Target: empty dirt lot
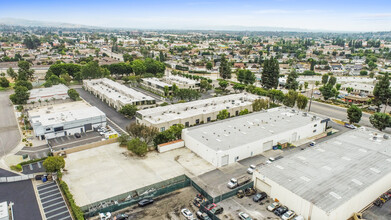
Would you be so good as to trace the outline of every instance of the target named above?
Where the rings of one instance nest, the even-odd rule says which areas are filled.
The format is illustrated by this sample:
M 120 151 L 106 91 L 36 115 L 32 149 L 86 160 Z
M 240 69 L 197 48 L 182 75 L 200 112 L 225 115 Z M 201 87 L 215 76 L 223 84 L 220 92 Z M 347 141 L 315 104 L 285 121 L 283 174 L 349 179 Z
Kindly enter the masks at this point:
M 182 148 L 163 153 L 151 152 L 144 158 L 140 158 L 126 155 L 127 149 L 119 147 L 117 143 L 111 144 L 67 155 L 66 162 L 66 171 L 63 177 L 64 181 L 67 182 L 78 206 L 83 206 L 146 186 L 181 175 L 185 174 L 190 177 L 200 175 L 216 168 L 196 155 L 186 148 Z

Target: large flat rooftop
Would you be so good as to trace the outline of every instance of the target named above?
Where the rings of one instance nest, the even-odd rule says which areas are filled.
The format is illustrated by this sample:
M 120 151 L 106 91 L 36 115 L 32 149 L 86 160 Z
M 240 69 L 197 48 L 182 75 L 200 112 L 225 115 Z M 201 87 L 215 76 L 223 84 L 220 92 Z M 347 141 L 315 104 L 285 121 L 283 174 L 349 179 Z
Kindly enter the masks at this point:
M 256 112 L 246 115 L 223 120 L 191 128 L 186 129 L 186 134 L 212 149 L 216 151 L 223 150 L 221 151 L 227 150 L 260 140 L 273 135 L 287 131 L 296 129 L 307 125 L 315 120 L 322 120 L 321 118 L 301 112 L 289 108 L 281 107 L 267 110 L 267 111 Z
M 234 107 L 251 105 L 254 100 L 261 97 L 252 94 L 243 93 L 239 94 L 236 94 L 206 99 L 183 103 L 147 109 L 141 110 L 136 113 L 141 115 L 143 119 L 153 124 L 157 123 L 161 123 L 169 121 L 176 119 L 187 118 L 198 115 L 221 111 L 221 110 Z
M 50 100 L 52 97 L 57 96 L 67 96 L 68 87 L 62 84 L 58 84 L 51 87 L 45 88 L 41 88 L 33 89 L 29 91 L 30 93 L 29 100 L 37 102 L 38 100 L 39 99 L 43 99 L 40 101 L 44 101 L 46 99 Z
M 101 79 L 84 80 L 83 83 L 89 87 L 91 87 L 95 90 L 111 99 L 119 101 L 125 104 L 130 104 L 134 102 L 137 102 L 150 100 L 154 100 L 155 99 L 147 95 L 137 91 L 122 84 L 118 83 L 106 78 Z
M 258 168 L 257 172 L 287 189 L 313 204 L 326 212 L 332 211 L 391 172 L 391 139 L 384 139 L 382 134 L 373 130 L 363 130 L 360 128 L 346 133 L 300 152 L 286 157 L 273 163 Z M 377 132 L 377 139 L 373 138 Z
M 33 125 L 38 124 L 45 126 L 54 125 L 86 119 L 93 117 L 105 117 L 105 114 L 100 110 L 96 107 L 86 107 L 84 108 L 74 109 L 66 111 L 53 112 L 40 115 L 30 116 L 30 121 L 31 121 Z
M 88 108 L 90 105 L 83 101 L 74 101 L 76 102 L 72 102 L 57 104 L 46 106 L 38 106 L 36 105 L 33 109 L 28 111 L 28 115 L 31 117 L 43 115 L 52 113 L 57 112 L 70 111 L 74 109 Z

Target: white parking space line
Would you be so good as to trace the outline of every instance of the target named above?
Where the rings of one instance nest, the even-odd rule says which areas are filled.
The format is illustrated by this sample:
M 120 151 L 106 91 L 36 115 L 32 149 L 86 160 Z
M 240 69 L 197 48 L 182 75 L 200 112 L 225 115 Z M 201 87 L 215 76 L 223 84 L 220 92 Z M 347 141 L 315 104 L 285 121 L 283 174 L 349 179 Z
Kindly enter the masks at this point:
M 47 215 L 46 214 L 47 219 L 50 219 L 63 214 L 66 213 L 68 213 L 68 211 L 63 211 L 65 212 L 58 213 L 54 215 L 49 216 Z
M 44 197 L 41 197 L 41 200 L 48 198 L 49 198 L 55 195 L 59 195 L 60 193 L 59 191 L 58 193 L 52 194 L 48 196 Z

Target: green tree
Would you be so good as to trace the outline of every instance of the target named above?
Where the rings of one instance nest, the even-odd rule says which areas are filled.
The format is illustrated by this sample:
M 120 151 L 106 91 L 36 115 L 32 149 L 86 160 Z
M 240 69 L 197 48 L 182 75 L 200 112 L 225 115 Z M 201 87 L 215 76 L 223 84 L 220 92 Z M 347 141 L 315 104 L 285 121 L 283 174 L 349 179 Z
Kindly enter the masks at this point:
M 138 138 L 135 138 L 128 141 L 127 146 L 128 150 L 129 150 L 138 156 L 142 157 L 146 155 L 148 151 L 148 147 L 147 143 L 143 141 Z
M 46 158 L 44 162 L 43 163 L 43 167 L 45 168 L 46 172 L 53 173 L 60 171 L 65 167 L 65 161 L 63 157 L 59 156 L 51 156 L 47 158 Z
M 230 65 L 227 60 L 224 54 L 223 56 L 222 54 L 221 58 L 220 65 L 219 69 L 220 77 L 224 79 L 231 79 L 231 69 Z
M 219 120 L 223 120 L 227 118 L 229 118 L 229 112 L 225 109 L 223 110 L 222 110 L 218 113 L 217 118 Z
M 18 64 L 19 69 L 18 72 L 18 80 L 30 80 L 32 79 L 35 71 L 30 69 L 31 65 L 32 64 L 26 61 L 19 61 Z
M 124 55 L 123 53 L 123 58 L 124 62 L 132 62 L 133 60 L 133 56 L 129 55 L 131 54 L 126 53 Z
M 239 115 L 245 115 L 249 113 L 248 109 L 245 109 L 241 111 L 240 110 Z
M 320 91 L 325 100 L 329 100 L 327 99 L 334 97 L 338 94 L 338 92 L 331 84 L 327 83 L 327 84 L 319 88 Z
M 153 141 L 155 146 L 160 145 L 158 144 L 166 143 L 171 141 L 176 140 L 181 138 L 182 131 L 184 128 L 185 127 L 181 124 L 177 124 L 172 126 L 168 129 L 164 131 L 157 134 Z
M 372 61 L 371 60 L 368 64 L 368 67 L 370 71 L 371 71 L 377 68 L 377 65 Z
M 298 94 L 296 102 L 298 108 L 302 110 L 306 108 L 308 102 L 308 98 L 306 96 L 299 94 Z
M 129 135 L 127 134 L 121 134 L 118 138 L 117 140 L 119 143 L 121 147 L 127 146 L 128 141 L 131 139 Z
M 293 90 L 289 90 L 289 92 L 285 95 L 284 99 L 283 104 L 289 107 L 294 107 L 297 99 L 298 98 L 298 94 L 297 92 Z
M 349 122 L 350 124 L 355 123 L 359 123 L 360 119 L 361 121 L 362 114 L 362 110 L 358 107 L 355 105 L 351 105 L 347 110 L 347 116 L 349 120 Z
M 209 81 L 204 79 L 200 81 L 200 89 L 203 91 L 207 91 L 211 89 L 212 87 L 210 83 L 208 82 Z
M 304 82 L 304 85 L 305 89 L 308 89 L 309 83 L 308 82 Z
M 134 138 L 138 138 L 144 141 L 149 145 L 154 139 L 159 132 L 157 128 L 153 127 L 150 127 L 143 124 L 130 124 L 126 129 L 127 132 Z
M 351 93 L 354 89 L 351 87 L 347 87 L 346 89 L 348 93 Z
M 17 80 L 15 83 L 15 87 L 20 86 L 26 87 L 28 90 L 31 90 L 33 87 L 31 82 L 24 80 Z
M 15 86 L 15 93 L 10 95 L 10 100 L 15 104 L 26 104 L 28 99 L 29 99 L 30 93 L 29 93 L 27 88 L 23 86 Z
M 245 73 L 245 84 L 250 84 L 250 85 L 254 84 L 254 83 L 256 79 L 255 75 L 249 70 L 245 70 L 244 75 Z
M 220 82 L 219 80 L 219 85 L 222 90 L 225 90 L 228 86 L 228 81 L 222 80 Z
M 315 83 L 315 86 L 319 86 L 320 84 L 319 80 L 318 82 L 317 80 Z
M 18 78 L 18 74 L 14 71 L 12 67 L 9 67 L 7 70 L 7 75 L 13 79 L 14 81 Z
M 133 61 L 132 60 L 132 65 L 131 65 L 133 72 L 137 75 L 141 75 L 146 73 L 146 67 L 143 61 L 138 59 Z
M 269 103 L 267 99 L 257 99 L 253 101 L 252 105 L 253 111 L 260 111 L 264 109 L 267 109 L 269 105 Z
M 390 127 L 391 125 L 391 118 L 388 114 L 384 113 L 374 113 L 374 114 L 370 116 L 370 123 L 376 128 L 381 131 L 382 131 L 388 127 Z
M 8 78 L 2 77 L 0 77 L 0 87 L 7 88 L 10 86 L 10 82 L 6 79 Z
M 284 94 L 281 90 L 273 89 L 268 91 L 267 95 L 270 99 L 272 102 L 273 103 L 278 102 L 282 102 L 284 99 Z
M 119 111 L 120 113 L 124 115 L 128 118 L 133 118 L 137 111 L 138 110 L 136 106 L 131 104 L 127 104 L 123 106 Z
M 287 89 L 296 91 L 298 88 L 299 83 L 297 82 L 298 74 L 297 75 L 296 71 L 291 71 L 288 75 L 287 79 L 286 86 L 285 86 Z
M 94 78 L 92 79 L 104 77 L 105 75 L 106 74 L 104 69 L 100 67 L 98 63 L 94 61 L 90 61 L 85 65 L 81 67 L 81 75 L 83 79 L 87 79 Z
M 332 85 L 333 87 L 335 85 L 337 81 L 336 77 L 332 76 L 331 76 L 328 81 L 328 83 Z
M 271 57 L 270 59 L 266 59 L 263 63 L 263 69 L 261 78 L 261 82 L 264 88 L 269 89 L 276 88 L 278 87 L 279 71 L 279 65 L 278 60 Z
M 329 75 L 328 74 L 324 74 L 323 76 L 322 74 L 322 83 L 323 85 L 327 84 L 327 83 L 329 79 Z
M 367 76 L 368 75 L 368 71 L 364 70 L 361 70 L 360 73 L 361 76 Z
M 75 101 L 79 100 L 79 93 L 74 89 L 69 89 L 67 93 L 70 98 Z
M 211 62 L 207 62 L 206 65 L 206 69 L 211 70 L 213 68 L 213 64 Z
M 382 104 L 388 105 L 391 94 L 390 83 L 389 74 L 387 73 L 385 73 L 385 75 L 379 79 L 374 88 L 373 92 L 374 98 L 373 102 L 377 107 L 377 112 L 380 112 L 381 106 Z

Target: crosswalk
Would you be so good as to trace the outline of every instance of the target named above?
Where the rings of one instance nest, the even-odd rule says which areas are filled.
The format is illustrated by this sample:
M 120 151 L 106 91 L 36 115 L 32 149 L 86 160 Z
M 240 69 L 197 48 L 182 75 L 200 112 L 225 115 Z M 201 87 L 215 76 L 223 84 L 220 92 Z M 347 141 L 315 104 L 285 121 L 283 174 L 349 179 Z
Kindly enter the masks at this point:
M 50 182 L 37 186 L 38 192 L 45 215 L 47 220 L 72 220 L 72 218 L 67 207 L 65 202 L 62 196 L 59 188 L 55 182 Z

